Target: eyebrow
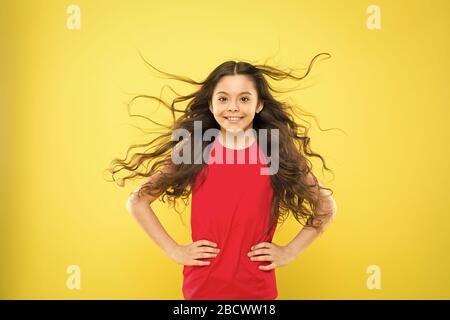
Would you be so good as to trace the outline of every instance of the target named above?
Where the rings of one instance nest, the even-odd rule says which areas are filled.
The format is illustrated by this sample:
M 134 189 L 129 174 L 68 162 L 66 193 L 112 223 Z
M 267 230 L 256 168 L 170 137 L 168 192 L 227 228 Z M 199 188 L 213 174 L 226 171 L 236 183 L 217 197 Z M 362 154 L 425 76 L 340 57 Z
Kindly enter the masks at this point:
M 247 91 L 239 93 L 242 94 L 251 94 L 249 95 L 253 94 Z M 216 93 L 217 94 L 218 94 L 222 93 L 227 95 L 229 94 L 223 91 L 221 91 Z

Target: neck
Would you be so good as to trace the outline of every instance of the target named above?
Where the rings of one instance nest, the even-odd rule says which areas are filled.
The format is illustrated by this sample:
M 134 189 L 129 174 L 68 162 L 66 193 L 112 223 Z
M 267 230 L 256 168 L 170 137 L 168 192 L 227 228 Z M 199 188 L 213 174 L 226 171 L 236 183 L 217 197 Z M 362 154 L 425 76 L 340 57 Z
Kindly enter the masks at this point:
M 252 144 L 256 139 L 254 132 L 252 130 L 233 132 L 227 131 L 222 129 L 218 137 L 219 140 L 225 147 L 233 149 L 242 149 L 246 148 Z

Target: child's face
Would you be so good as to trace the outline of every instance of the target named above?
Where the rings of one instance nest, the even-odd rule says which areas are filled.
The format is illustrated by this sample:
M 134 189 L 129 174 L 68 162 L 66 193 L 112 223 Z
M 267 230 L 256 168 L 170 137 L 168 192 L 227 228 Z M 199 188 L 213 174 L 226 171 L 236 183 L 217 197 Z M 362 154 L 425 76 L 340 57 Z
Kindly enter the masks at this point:
M 255 114 L 260 112 L 263 107 L 262 103 L 257 105 L 258 96 L 252 80 L 248 76 L 242 75 L 229 75 L 221 78 L 215 87 L 212 98 L 212 105 L 210 105 L 210 109 L 220 126 L 222 131 L 232 132 L 233 133 L 246 130 L 252 127 Z

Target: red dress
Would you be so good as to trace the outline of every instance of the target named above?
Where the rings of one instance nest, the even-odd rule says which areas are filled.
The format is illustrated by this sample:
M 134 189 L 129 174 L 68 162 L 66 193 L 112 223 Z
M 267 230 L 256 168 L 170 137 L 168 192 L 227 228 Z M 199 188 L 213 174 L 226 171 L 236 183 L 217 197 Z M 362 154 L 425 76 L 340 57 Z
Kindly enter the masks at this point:
M 210 261 L 210 265 L 204 266 L 183 266 L 183 295 L 186 300 L 231 300 L 263 300 L 275 299 L 278 295 L 276 282 L 275 269 L 267 271 L 258 269 L 258 265 L 269 265 L 271 261 L 252 261 L 247 254 L 252 246 L 261 242 L 271 242 L 276 228 L 275 224 L 268 235 L 263 234 L 268 226 L 273 192 L 269 175 L 261 175 L 260 169 L 267 166 L 267 162 L 255 139 L 251 145 L 244 149 L 230 149 L 223 146 L 221 142 L 216 138 L 210 151 L 207 164 L 200 172 L 194 184 L 192 193 L 191 218 L 192 241 L 207 240 L 217 243 L 220 253 L 214 258 L 202 258 L 203 261 Z M 225 162 L 228 156 L 234 154 L 234 163 Z M 236 163 L 243 155 L 245 160 Z M 217 163 L 217 159 L 222 159 L 222 163 Z M 204 177 L 203 183 L 198 182 Z

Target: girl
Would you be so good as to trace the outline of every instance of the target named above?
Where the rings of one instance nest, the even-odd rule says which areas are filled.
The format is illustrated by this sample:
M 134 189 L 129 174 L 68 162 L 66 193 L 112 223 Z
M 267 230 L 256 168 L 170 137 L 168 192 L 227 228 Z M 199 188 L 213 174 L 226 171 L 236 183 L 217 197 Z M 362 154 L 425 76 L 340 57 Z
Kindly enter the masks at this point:
M 319 54 L 313 58 L 305 75 L 301 78 L 267 65 L 253 65 L 247 62 L 228 61 L 221 64 L 202 82 L 166 73 L 157 69 L 147 62 L 152 68 L 172 78 L 200 86 L 198 90 L 186 96 L 179 95 L 170 105 L 161 99 L 153 96 L 141 95 L 134 97 L 131 102 L 138 98 L 156 99 L 172 111 L 173 126 L 160 125 L 168 130 L 146 144 L 130 146 L 124 159 L 113 159 L 110 170 L 114 180 L 122 187 L 125 180 L 141 176 L 147 179 L 127 199 L 127 208 L 150 238 L 176 263 L 183 265 L 183 294 L 185 299 L 275 299 L 278 295 L 274 268 L 287 265 L 299 256 L 312 241 L 323 232 L 337 211 L 332 190 L 321 185 L 313 174 L 309 157 L 318 157 L 329 172 L 323 157 L 311 150 L 308 129 L 295 121 L 293 107 L 274 98 L 272 92 L 280 92 L 269 85 L 265 76 L 278 80 L 290 78 L 299 80 L 305 78 Z M 192 244 L 177 244 L 163 227 L 149 204 L 161 196 L 163 202 L 167 199 L 175 207 L 177 197 L 187 201 L 192 194 L 191 216 Z M 295 238 L 286 246 L 275 244 L 272 240 L 278 221 L 287 219 L 289 212 L 304 226 Z M 149 146 L 155 149 L 135 154 L 127 161 L 129 149 Z M 117 180 L 113 175 L 124 169 L 132 173 L 126 177 Z M 175 108 L 174 104 L 190 100 L 185 110 Z M 187 137 L 179 141 L 173 137 L 187 132 Z M 246 159 L 242 162 L 228 161 L 231 159 Z M 256 161 L 247 161 L 256 153 Z M 145 162 L 153 162 L 149 170 Z M 175 113 L 182 113 L 177 119 Z

